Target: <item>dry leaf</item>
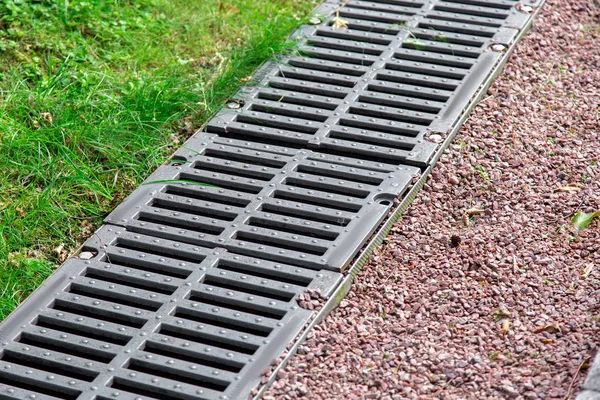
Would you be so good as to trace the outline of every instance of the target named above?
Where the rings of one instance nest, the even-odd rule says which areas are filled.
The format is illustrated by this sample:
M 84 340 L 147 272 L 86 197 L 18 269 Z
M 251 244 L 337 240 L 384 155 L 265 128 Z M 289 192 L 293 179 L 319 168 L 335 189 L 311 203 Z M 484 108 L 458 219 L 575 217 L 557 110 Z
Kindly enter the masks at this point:
M 469 226 L 469 217 L 473 215 L 480 215 L 484 214 L 485 211 L 482 209 L 475 208 L 471 208 L 467 210 L 466 210 L 464 214 L 463 215 L 463 222 L 465 226 Z
M 462 217 L 462 221 L 464 225 L 468 227 L 469 225 L 469 217 L 465 212 Z
M 537 334 L 545 331 L 550 333 L 561 332 L 561 328 L 557 322 L 554 322 L 554 323 L 537 327 L 533 332 Z
M 239 80 L 241 81 L 239 82 L 245 83 L 250 81 L 251 79 L 252 81 L 253 76 L 248 76 Z
M 581 273 L 581 277 L 583 278 L 587 278 L 589 276 L 593 269 L 594 267 L 594 263 L 590 264 L 586 267 L 585 267 Z
M 485 211 L 483 209 L 473 208 L 469 208 L 465 213 L 470 216 L 473 215 L 480 215 L 484 214 Z
M 570 193 L 577 192 L 581 190 L 581 187 L 577 186 L 560 186 L 562 187 L 558 187 L 553 190 L 555 192 L 566 192 Z
M 237 14 L 241 11 L 238 7 L 231 5 L 227 5 L 227 6 L 222 2 L 220 2 L 218 6 L 218 12 L 219 14 L 232 15 Z
M 64 247 L 63 245 L 60 245 L 54 249 L 54 251 L 57 255 L 57 259 L 61 262 L 65 261 L 66 260 L 68 256 L 68 252 Z
M 501 327 L 503 332 L 508 332 L 510 328 L 510 320 L 506 319 L 502 322 L 502 326 Z
M 348 29 L 348 21 L 347 21 L 343 19 L 339 16 L 339 11 L 336 12 L 336 17 L 334 18 L 332 27 L 335 28 Z
M 44 113 L 40 113 L 40 117 L 47 123 L 50 125 L 54 124 L 53 123 L 53 118 L 51 113 L 47 112 L 42 112 Z

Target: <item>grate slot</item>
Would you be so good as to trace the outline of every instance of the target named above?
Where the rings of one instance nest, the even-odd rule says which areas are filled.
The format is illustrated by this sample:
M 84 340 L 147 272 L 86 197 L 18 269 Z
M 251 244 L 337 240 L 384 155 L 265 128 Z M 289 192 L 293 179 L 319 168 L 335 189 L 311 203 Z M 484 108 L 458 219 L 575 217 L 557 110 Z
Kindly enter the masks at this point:
M 88 325 L 81 325 L 73 323 L 69 321 L 55 319 L 45 315 L 40 315 L 36 321 L 35 325 L 39 327 L 53 329 L 70 334 L 79 335 L 92 339 L 120 345 L 125 345 L 130 341 L 131 337 L 123 334 L 119 334 L 95 328 Z
M 370 174 L 365 176 L 358 173 L 341 170 L 334 168 L 327 169 L 323 166 L 305 165 L 299 165 L 295 170 L 300 173 L 336 179 L 342 179 L 354 182 L 378 186 L 383 182 L 383 178 L 375 177 Z
M 179 179 L 193 181 L 203 185 L 212 185 L 221 188 L 242 192 L 256 194 L 260 192 L 261 188 L 258 184 L 250 183 L 247 181 L 241 179 L 237 179 L 236 184 L 226 175 L 220 173 L 210 174 L 206 174 L 198 170 L 194 174 L 187 172 L 181 172 Z
M 137 382 L 132 382 L 116 376 L 110 386 L 111 388 L 128 392 L 148 397 L 153 399 L 164 400 L 170 400 L 195 399 L 202 400 L 206 398 L 196 396 L 186 395 L 179 392 L 171 392 L 155 386 L 156 385 L 150 385 Z M 98 400 L 114 400 L 111 398 L 102 396 Z
M 366 144 L 380 145 L 391 148 L 410 151 L 415 147 L 415 143 L 404 141 L 396 136 L 392 136 L 382 133 L 376 136 L 367 134 L 361 134 L 353 132 L 345 132 L 332 130 L 329 136 L 334 139 L 341 139 L 353 142 L 365 143 Z
M 303 105 L 311 107 L 322 108 L 328 110 L 335 110 L 341 103 L 340 101 L 327 97 L 312 95 L 306 95 L 301 93 L 278 90 L 274 90 L 269 88 L 264 88 L 258 93 L 257 98 L 267 100 L 280 102 L 288 104 Z
M 426 16 L 430 19 L 438 21 L 445 21 L 447 23 L 459 24 L 465 27 L 465 29 L 470 29 L 474 31 L 476 29 L 482 30 L 482 28 L 487 28 L 488 32 L 493 32 L 492 28 L 498 28 L 501 26 L 501 22 L 496 19 L 486 18 L 478 18 L 474 16 L 458 16 L 453 13 L 447 13 L 440 11 L 433 11 Z
M 241 114 L 236 117 L 236 122 L 252 124 L 253 125 L 275 128 L 279 128 L 294 132 L 313 134 L 319 129 L 309 122 L 301 125 L 293 118 L 274 118 L 274 116 L 266 113 L 257 112 L 253 112 L 249 114 Z
M 311 46 L 324 49 L 334 49 L 337 51 L 345 51 L 351 53 L 375 56 L 379 56 L 383 53 L 384 47 L 380 45 L 370 43 L 353 41 L 341 39 L 333 40 L 333 38 L 315 36 L 307 40 L 307 43 Z
M 464 20 L 449 17 L 442 15 L 431 14 L 426 17 L 430 20 L 425 20 L 419 23 L 417 27 L 435 31 L 459 33 L 482 37 L 491 38 L 496 34 L 495 29 L 497 24 L 491 24 L 481 25 L 478 27 L 473 25 L 469 27 L 470 23 L 465 23 Z M 440 22 L 438 21 L 448 21 L 446 22 Z M 488 30 L 484 28 L 489 27 Z
M 411 97 L 388 94 L 382 95 L 378 93 L 367 92 L 363 92 L 358 99 L 359 102 L 364 103 L 387 106 L 414 111 L 420 111 L 432 113 L 439 113 L 444 106 L 444 103 L 430 100 L 422 100 L 417 98 Z
M 411 31 L 411 37 L 433 41 L 439 43 L 448 43 L 469 46 L 481 49 L 485 42 L 482 37 L 474 35 L 469 35 L 450 32 L 442 32 L 430 29 L 412 28 Z
M 154 376 L 160 377 L 197 386 L 219 391 L 224 391 L 230 383 L 227 382 L 191 374 L 186 371 L 157 365 L 141 360 L 133 359 L 127 367 L 127 369 L 148 374 Z
M 99 372 L 89 370 L 72 365 L 67 366 L 50 360 L 44 357 L 36 357 L 29 354 L 6 349 L 0 359 L 5 362 L 21 365 L 25 367 L 29 367 L 48 372 L 88 382 L 92 382 L 99 374 Z
M 287 250 L 296 251 L 319 256 L 323 256 L 328 249 L 324 247 L 304 244 L 293 241 L 270 236 L 266 234 L 261 235 L 254 232 L 238 231 L 235 236 L 235 239 L 242 241 L 263 245 L 275 247 Z
M 226 318 L 216 319 L 210 315 L 196 310 L 190 310 L 178 307 L 174 315 L 176 317 L 182 318 L 197 322 L 204 324 L 216 326 L 237 331 L 243 332 L 257 336 L 267 337 L 273 329 L 258 325 L 250 326 L 238 320 Z
M 458 69 L 451 67 L 442 66 L 404 60 L 398 61 L 385 64 L 385 70 L 406 72 L 414 74 L 426 74 L 426 76 L 456 80 L 455 84 L 457 86 L 461 83 L 460 81 L 465 77 L 466 71 L 463 69 Z M 415 111 L 423 111 L 418 109 Z
M 177 288 L 176 286 L 144 280 L 136 277 L 113 273 L 113 272 L 106 270 L 88 268 L 85 274 L 86 277 L 120 285 L 124 284 L 130 287 L 167 295 L 171 295 Z
M 167 185 L 164 191 L 164 193 L 193 199 L 209 201 L 229 206 L 238 207 L 246 207 L 250 202 L 250 200 L 242 198 L 224 195 L 210 191 L 200 191 L 190 187 L 182 186 Z
M 264 181 L 268 181 L 272 179 L 275 173 L 264 172 L 266 171 L 253 170 L 237 163 L 221 164 L 217 164 L 214 160 L 208 161 L 195 161 L 192 167 L 206 173 L 206 171 L 230 176 L 254 179 Z
M 392 109 L 382 106 L 376 108 L 365 104 L 360 104 L 360 107 L 350 107 L 348 111 L 350 114 L 375 117 L 404 123 L 420 125 L 426 127 L 432 123 L 436 115 L 420 112 L 413 112 L 409 110 L 396 109 Z
M 30 379 L 25 376 L 16 376 L 9 373 L 2 373 L 0 376 L 0 384 L 4 386 L 13 386 L 24 390 L 38 393 L 60 399 L 69 400 L 76 400 L 82 392 L 77 390 L 70 389 L 66 387 L 46 383 L 42 386 L 40 382 Z
M 457 57 L 448 55 L 436 55 L 436 53 L 431 54 L 427 51 L 417 50 L 406 47 L 404 42 L 403 45 L 403 51 L 395 53 L 394 56 L 397 59 L 422 62 L 433 65 L 446 66 L 468 70 L 472 67 L 473 63 L 472 59 L 465 59 L 461 57 Z
M 350 220 L 347 218 L 317 213 L 303 212 L 300 214 L 296 208 L 277 204 L 266 203 L 261 206 L 261 211 L 286 217 L 299 219 L 303 219 L 316 222 L 333 224 L 344 227 L 349 224 Z M 294 180 L 292 178 L 288 180 Z
M 202 344 L 249 355 L 254 354 L 259 347 L 258 345 L 253 345 L 249 343 L 240 342 L 229 340 L 225 338 L 207 335 L 202 332 L 195 331 L 191 331 L 163 324 L 158 332 L 165 335 Z
M 403 16 L 411 16 L 415 14 L 422 5 L 417 6 L 413 4 L 404 7 L 400 5 L 393 4 L 387 5 L 382 5 L 381 3 L 373 2 L 361 2 L 359 3 L 355 2 L 353 3 L 349 3 L 347 6 L 349 10 L 360 10 L 379 11 L 383 13 L 389 14 L 393 14 Z
M 361 66 L 323 60 L 316 60 L 304 57 L 292 57 L 284 65 L 310 70 L 329 72 L 351 76 L 357 78 L 362 77 L 368 70 L 368 68 Z M 334 32 L 339 32 L 339 30 L 335 30 Z M 328 33 L 332 31 L 328 31 L 323 33 Z
M 303 46 L 298 50 L 301 55 L 313 58 L 320 59 L 343 62 L 343 63 L 352 64 L 363 66 L 370 66 L 377 60 L 376 55 L 371 55 L 360 52 L 351 52 L 340 50 L 335 50 L 326 48 L 322 48 L 314 46 L 309 47 L 307 46 Z
M 297 149 L 301 148 L 313 137 L 312 134 L 301 133 L 273 128 L 242 123 L 232 122 L 227 126 L 227 130 L 222 135 L 227 137 L 234 138 L 244 139 L 248 140 L 250 138 L 255 143 L 259 143 L 267 145 L 286 145 L 291 149 Z
M 157 224 L 162 226 L 166 225 L 174 228 L 185 229 L 185 230 L 200 233 L 204 233 L 213 235 L 217 235 L 223 232 L 224 228 L 222 227 L 217 227 L 198 220 L 190 221 L 173 219 L 168 216 L 151 214 L 146 212 L 141 212 L 137 218 L 139 221 Z M 167 208 L 161 208 L 161 209 L 170 210 Z
M 337 85 L 348 88 L 352 88 L 356 85 L 356 81 L 355 77 L 336 74 L 329 72 L 322 72 L 305 69 L 295 68 L 280 68 L 279 75 L 284 78 L 304 81 L 318 83 L 324 83 Z M 288 115 L 294 117 L 302 117 L 306 118 L 309 114 L 298 113 L 292 114 L 283 114 L 284 115 Z M 313 116 L 314 120 L 319 121 L 318 116 Z M 257 108 L 256 111 L 264 111 Z
M 256 217 L 252 217 L 248 220 L 247 225 L 288 233 L 302 235 L 302 236 L 318 238 L 319 239 L 333 241 L 340 235 L 338 233 L 319 229 L 308 226 L 298 226 L 291 224 L 287 224 L 280 221 L 276 221 L 265 218 Z
M 69 302 L 62 299 L 56 299 L 52 309 L 59 311 L 63 311 L 79 315 L 85 317 L 92 317 L 104 321 L 136 328 L 141 328 L 147 321 L 144 319 L 112 312 L 87 306 L 83 304 Z
M 256 277 L 279 281 L 279 282 L 292 284 L 298 286 L 307 287 L 312 282 L 313 278 L 306 277 L 298 275 L 287 274 L 283 271 L 279 270 L 270 270 L 267 272 L 261 272 L 264 270 L 260 270 L 254 265 L 249 265 L 235 262 L 231 260 L 221 260 L 218 265 L 218 269 L 244 274 L 251 275 Z
M 207 367 L 220 369 L 231 372 L 236 373 L 240 371 L 243 368 L 244 364 L 230 361 L 226 359 L 210 357 L 203 353 L 187 351 L 184 349 L 163 344 L 159 342 L 147 341 L 142 349 L 146 352 L 180 360 L 199 364 Z
M 493 1 L 491 2 L 487 0 L 443 0 L 443 2 L 448 3 L 471 5 L 482 7 L 486 7 L 505 10 L 510 10 L 515 4 L 511 1 Z
M 292 117 L 307 120 L 321 122 L 325 122 L 330 115 L 329 112 L 314 108 L 301 106 L 294 106 L 290 107 L 290 105 L 284 103 L 265 101 L 253 104 L 250 108 L 251 111 L 257 111 L 272 114 Z M 349 85 L 354 87 L 354 84 Z
M 429 100 L 437 102 L 445 102 L 450 99 L 451 93 L 447 91 L 438 89 L 425 90 L 422 88 L 416 86 L 404 84 L 395 85 L 391 85 L 388 83 L 378 81 L 374 81 L 368 85 L 367 90 L 378 93 L 397 95 L 404 97 L 410 97 L 421 100 Z
M 49 350 L 95 361 L 102 363 L 108 363 L 114 358 L 115 354 L 108 352 L 95 349 L 72 342 L 67 342 L 58 340 L 45 336 L 41 336 L 28 332 L 23 332 L 17 342 L 27 345 L 35 346 Z M 111 338 L 107 338 L 104 340 L 110 343 L 116 342 Z M 73 331 L 67 328 L 68 332 L 64 329 L 63 332 L 74 333 Z M 126 342 L 121 341 L 117 344 L 126 344 Z M 41 323 L 40 327 L 46 326 Z M 52 327 L 46 325 L 47 329 Z M 87 340 L 82 337 L 80 340 Z M 86 337 L 91 338 L 91 336 Z
M 339 14 L 343 19 L 350 18 L 355 19 L 361 21 L 370 21 L 382 23 L 400 25 L 406 22 L 414 13 L 412 11 L 405 14 L 404 15 L 405 18 L 399 17 L 400 14 L 392 14 L 360 9 L 354 8 L 350 8 L 346 7 L 340 10 Z
M 487 7 L 462 5 L 458 6 L 449 2 L 446 2 L 450 4 L 441 4 L 434 6 L 434 10 L 446 12 L 454 14 L 460 14 L 493 19 L 503 20 L 507 18 L 508 14 L 496 8 L 491 7 Z
M 474 49 L 469 46 L 466 46 L 455 44 L 442 43 L 438 41 L 432 41 L 423 39 L 413 40 L 403 41 L 402 48 L 409 48 L 437 54 L 445 54 L 458 57 L 462 57 L 476 59 L 482 54 L 478 49 Z
M 128 267 L 144 271 L 156 273 L 160 273 L 167 276 L 186 279 L 190 275 L 191 271 L 181 268 L 177 268 L 159 263 L 155 263 L 144 259 L 136 258 L 131 258 L 125 257 L 121 254 L 113 251 L 109 248 L 107 251 L 107 260 L 110 264 L 119 265 L 124 267 Z M 134 250 L 136 254 L 140 255 L 147 254 L 146 250 L 140 250 L 138 247 L 129 245 L 122 243 L 116 243 L 115 248 Z M 195 259 L 191 262 L 197 262 Z M 171 255 L 169 258 L 173 258 Z M 158 255 L 163 255 L 159 253 Z
M 232 221 L 237 217 L 237 213 L 225 210 L 215 207 L 211 207 L 210 203 L 205 206 L 201 206 L 188 201 L 183 202 L 179 201 L 180 199 L 175 198 L 171 199 L 169 198 L 155 197 L 150 204 L 152 207 L 170 211 L 187 213 L 212 219 L 216 219 L 224 221 Z M 219 232 L 222 231 L 222 227 L 207 225 L 206 229 Z M 146 215 L 146 218 L 151 217 L 151 215 Z
M 294 293 L 287 292 L 268 287 L 255 286 L 246 282 L 241 282 L 216 276 L 207 275 L 203 281 L 203 283 L 209 285 L 244 293 L 268 298 L 279 301 L 288 302 L 295 297 Z M 284 314 L 278 311 L 279 312 L 274 313 L 276 319 L 280 319 Z
M 358 204 L 353 204 L 334 200 L 330 198 L 319 198 L 317 195 L 313 196 L 302 193 L 298 191 L 291 192 L 280 190 L 276 190 L 272 196 L 273 198 L 277 199 L 293 201 L 314 206 L 323 206 L 341 211 L 354 212 L 358 212 L 362 207 Z
M 365 199 L 368 195 L 368 192 L 363 190 L 356 190 L 348 188 L 344 189 L 340 187 L 317 182 L 313 182 L 308 180 L 292 177 L 285 179 L 285 184 L 289 186 L 298 187 L 306 189 L 313 189 L 325 192 L 336 194 L 345 195 L 352 197 L 361 198 Z M 278 214 L 290 216 L 289 214 L 281 214 L 278 209 L 273 208 L 266 210 L 263 205 L 263 211 L 273 212 Z M 294 211 L 291 216 L 296 215 Z
M 197 263 L 201 262 L 204 258 L 201 254 L 198 258 L 194 258 L 184 255 L 180 252 L 173 250 L 173 253 L 167 252 L 160 247 L 141 246 L 144 244 L 131 241 L 127 241 L 119 239 L 114 247 L 125 249 L 133 250 L 162 257 L 178 260 L 186 262 Z M 174 276 L 185 278 L 190 275 L 190 271 L 184 270 L 179 270 L 186 272 Z M 166 270 L 157 270 L 160 272 L 167 273 L 168 266 L 164 266 Z M 111 262 L 113 257 L 111 256 Z
M 98 289 L 98 288 L 88 286 L 77 283 L 72 283 L 69 292 L 76 295 L 84 296 L 90 298 L 122 304 L 127 306 L 140 308 L 151 311 L 157 311 L 162 305 L 162 303 L 152 301 L 138 297 L 125 295 L 121 293 Z
M 232 161 L 242 163 L 244 163 L 271 168 L 282 169 L 286 164 L 286 162 L 282 160 L 278 160 L 270 158 L 257 156 L 251 154 L 237 153 L 232 152 L 218 149 L 209 148 L 204 151 L 204 156 L 225 161 Z
M 254 315 L 261 316 L 278 320 L 282 318 L 283 314 L 278 312 L 273 312 L 270 310 L 259 307 L 247 306 L 242 302 L 237 302 L 232 300 L 226 301 L 219 298 L 208 293 L 202 292 L 192 292 L 189 299 L 193 301 L 197 301 L 206 304 L 243 312 Z M 211 283 L 206 281 L 203 283 Z M 258 295 L 260 294 L 252 293 Z
M 293 92 L 297 92 L 324 96 L 328 96 L 333 98 L 342 99 L 351 91 L 347 88 L 343 88 L 325 84 L 312 84 L 303 81 L 299 82 L 287 78 L 273 77 L 268 82 L 268 86 L 272 88 L 285 90 Z
M 394 135 L 416 137 L 421 133 L 422 126 L 416 126 L 410 123 L 402 122 L 391 123 L 383 119 L 373 118 L 371 115 L 365 116 L 354 114 L 352 119 L 346 118 L 339 119 L 339 125 L 345 127 L 362 128 L 374 132 L 380 132 Z M 351 157 L 351 154 L 347 154 L 348 157 Z
M 347 29 L 343 30 L 330 27 L 326 27 L 317 30 L 316 35 L 318 36 L 345 40 L 368 44 L 376 44 L 386 46 L 390 45 L 392 42 L 392 38 L 388 36 L 367 32 L 356 32 Z M 357 76 L 363 75 L 361 74 Z

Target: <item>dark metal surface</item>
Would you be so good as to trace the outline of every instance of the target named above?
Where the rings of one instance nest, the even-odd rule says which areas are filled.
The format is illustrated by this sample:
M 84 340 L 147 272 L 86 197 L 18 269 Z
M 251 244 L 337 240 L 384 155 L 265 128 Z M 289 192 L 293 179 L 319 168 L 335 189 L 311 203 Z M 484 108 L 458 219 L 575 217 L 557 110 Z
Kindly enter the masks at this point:
M 207 247 L 222 247 L 233 253 L 317 269 L 341 270 L 348 264 L 365 241 L 383 220 L 396 199 L 404 193 L 412 177 L 420 171 L 416 167 L 392 165 L 312 152 L 219 137 L 215 135 L 201 133 L 188 142 L 174 157 L 173 163 L 158 170 L 105 220 L 109 223 L 125 226 L 130 231 Z
M 312 326 L 338 304 L 369 255 L 413 199 L 431 169 L 526 28 L 541 2 L 521 3 L 510 0 L 352 0 L 338 12 L 348 28 L 331 27 L 341 0 L 324 2 L 310 23 L 293 34 L 296 50 L 263 66 L 255 75 L 255 84 L 243 88 L 222 111 L 188 142 L 105 220 L 106 224 L 85 243 L 79 257 L 69 260 L 0 326 L 0 399 L 246 399 L 261 381 L 263 371 L 290 349 L 289 357 Z M 328 301 L 319 314 L 297 307 L 296 295 L 315 289 Z
M 168 399 L 172 398 L 217 399 L 245 397 L 259 381 L 261 373 L 286 347 L 310 319 L 312 312 L 299 308 L 295 300 L 297 295 L 309 289 L 318 290 L 327 297 L 341 280 L 340 274 L 327 271 L 317 271 L 231 254 L 222 249 L 211 249 L 130 232 L 115 226 L 104 226 L 86 244 L 83 253 L 97 254 L 92 260 L 70 259 L 46 283 L 46 290 L 38 290 L 25 304 L 36 306 L 23 308 L 4 323 L 1 328 L 2 356 L 0 363 L 0 398 L 139 398 Z

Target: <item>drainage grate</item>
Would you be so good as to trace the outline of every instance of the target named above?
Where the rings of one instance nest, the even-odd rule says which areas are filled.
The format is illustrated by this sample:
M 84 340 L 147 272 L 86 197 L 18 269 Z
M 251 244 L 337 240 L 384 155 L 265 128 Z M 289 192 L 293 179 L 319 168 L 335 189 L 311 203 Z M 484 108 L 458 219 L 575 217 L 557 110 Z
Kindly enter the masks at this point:
M 527 23 L 530 15 L 518 11 L 514 1 L 461 0 L 420 2 L 402 1 L 360 1 L 354 0 L 341 10 L 340 15 L 349 24 L 347 29 L 334 28 L 331 15 L 317 26 L 304 28 L 295 35 L 298 44 L 294 55 L 284 57 L 263 67 L 256 86 L 243 88 L 236 109 L 225 109 L 208 123 L 207 132 L 227 137 L 309 149 L 318 152 L 400 165 L 427 166 L 438 146 L 425 140 L 428 132 L 447 133 L 457 122 L 468 103 L 502 56 L 501 51 L 493 51 L 493 44 L 500 50 L 513 41 L 520 28 Z M 324 15 L 340 5 L 326 4 L 321 8 Z
M 422 170 L 429 171 L 444 144 L 429 137 L 432 132 L 447 135 L 454 131 L 481 87 L 498 69 L 505 47 L 512 45 L 531 18 L 527 13 L 536 2 L 524 5 L 512 0 L 351 0 L 338 12 L 348 28 L 333 28 L 333 12 L 343 3 L 339 0 L 323 3 L 313 21 L 316 25 L 304 27 L 295 34 L 296 51 L 263 66 L 255 75 L 255 85 L 243 88 L 221 112 L 179 150 L 168 165 L 161 167 L 105 220 L 106 224 L 85 243 L 82 255 L 95 255 L 90 259 L 71 258 L 0 327 L 0 399 L 245 399 L 260 382 L 262 372 L 271 365 L 315 316 L 314 312 L 298 308 L 295 296 L 313 288 L 326 299 L 341 290 L 342 273 Z
M 105 220 L 109 223 L 124 226 L 129 231 L 206 247 L 222 247 L 231 252 L 309 268 L 339 270 L 343 269 L 385 217 L 396 199 L 404 193 L 412 177 L 420 171 L 416 167 L 393 165 L 370 161 L 349 159 L 338 156 L 225 138 L 202 133 L 188 142 L 174 157 L 174 162 L 158 170 Z
M 325 297 L 334 289 L 341 276 L 330 271 L 317 271 L 231 254 L 221 249 L 211 249 L 134 233 L 112 226 L 104 226 L 86 243 L 84 251 L 98 254 L 92 260 L 70 259 L 45 285 L 48 289 L 36 292 L 21 310 L 3 324 L 1 334 L 3 343 L 0 367 L 1 398 L 56 398 L 63 399 L 86 398 L 132 398 L 175 399 L 219 399 L 244 397 L 259 382 L 261 373 L 286 347 L 310 319 L 312 312 L 298 308 L 294 297 L 308 289 L 318 289 Z

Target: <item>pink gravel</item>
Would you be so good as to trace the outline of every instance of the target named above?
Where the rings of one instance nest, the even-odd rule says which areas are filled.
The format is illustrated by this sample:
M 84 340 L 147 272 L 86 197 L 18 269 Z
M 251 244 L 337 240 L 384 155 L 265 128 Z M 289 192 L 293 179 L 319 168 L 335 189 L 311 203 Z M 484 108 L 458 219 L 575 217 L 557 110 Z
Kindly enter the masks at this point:
M 580 232 L 573 230 L 570 220 L 576 211 L 600 210 L 600 4 L 581 0 L 552 0 L 546 5 L 506 67 L 440 161 L 423 191 L 356 279 L 348 296 L 334 312 L 312 331 L 300 351 L 283 371 L 263 399 L 371 399 L 438 398 L 442 399 L 485 398 L 574 398 L 600 343 L 600 228 L 595 224 Z M 475 206 L 486 211 L 472 217 L 468 227 L 463 222 L 465 211 Z M 581 185 L 578 192 L 554 192 L 555 187 Z M 596 266 L 586 278 L 581 273 L 592 264 Z

